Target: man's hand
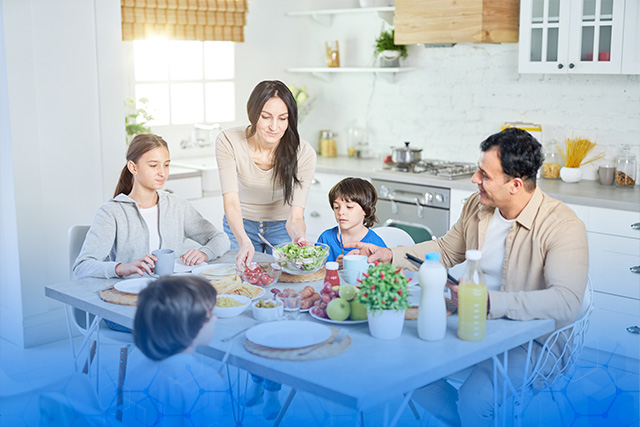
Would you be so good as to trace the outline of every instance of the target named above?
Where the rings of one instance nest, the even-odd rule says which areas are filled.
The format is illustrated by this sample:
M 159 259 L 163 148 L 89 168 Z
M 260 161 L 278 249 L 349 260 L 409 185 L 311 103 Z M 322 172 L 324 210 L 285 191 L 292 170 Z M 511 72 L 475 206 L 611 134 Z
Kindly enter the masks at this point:
M 353 255 L 355 254 L 366 255 L 369 263 L 377 262 L 392 262 L 393 258 L 393 254 L 390 248 L 383 248 L 370 243 L 354 242 L 344 244 L 345 248 L 356 248 L 348 253 L 347 255 Z
M 453 304 L 457 307 L 458 307 L 458 293 L 459 285 L 457 285 L 449 281 L 445 285 L 450 289 L 451 293 L 451 300 Z

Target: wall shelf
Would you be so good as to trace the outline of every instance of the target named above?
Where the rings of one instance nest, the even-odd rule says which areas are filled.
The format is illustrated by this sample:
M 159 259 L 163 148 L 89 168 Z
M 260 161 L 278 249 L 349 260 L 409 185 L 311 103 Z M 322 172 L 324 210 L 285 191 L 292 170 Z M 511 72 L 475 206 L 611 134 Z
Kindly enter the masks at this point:
M 335 74 L 358 73 L 373 73 L 384 78 L 390 82 L 395 83 L 395 76 L 400 73 L 408 72 L 418 70 L 414 67 L 391 67 L 387 68 L 375 67 L 338 67 L 334 68 L 324 67 L 301 67 L 299 68 L 288 68 L 286 72 L 295 73 L 309 73 L 318 78 L 327 82 L 330 82 Z
M 373 12 L 378 14 L 378 16 L 390 25 L 393 25 L 394 20 L 395 8 L 394 6 L 389 6 L 385 7 L 356 8 L 340 9 L 333 9 L 304 11 L 295 11 L 286 13 L 289 16 L 308 16 L 317 22 L 327 27 L 331 26 L 334 14 L 335 15 Z

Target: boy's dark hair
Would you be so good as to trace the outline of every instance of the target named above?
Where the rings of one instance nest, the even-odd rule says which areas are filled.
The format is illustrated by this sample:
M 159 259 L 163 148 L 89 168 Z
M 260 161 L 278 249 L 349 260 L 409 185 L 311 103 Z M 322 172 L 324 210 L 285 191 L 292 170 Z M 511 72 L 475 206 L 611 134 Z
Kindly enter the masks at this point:
M 332 208 L 335 201 L 340 198 L 348 202 L 354 202 L 359 204 L 365 213 L 364 225 L 369 228 L 375 224 L 378 220 L 375 214 L 376 213 L 377 193 L 375 188 L 369 181 L 358 178 L 350 177 L 342 180 L 331 188 L 329 195 L 329 203 Z
M 207 322 L 211 315 L 216 302 L 216 290 L 206 279 L 196 276 L 167 276 L 151 282 L 144 290 L 140 292 L 134 321 L 133 336 L 135 344 L 146 356 L 153 360 L 159 361 L 181 352 L 191 345 L 202 327 Z
M 500 132 L 492 135 L 482 142 L 480 146 L 481 150 L 485 152 L 496 146 L 504 174 L 512 178 L 520 178 L 524 181 L 524 189 L 530 192 L 534 190 L 536 186 L 536 176 L 538 169 L 542 166 L 543 160 L 542 146 L 530 133 L 518 128 L 507 128 Z

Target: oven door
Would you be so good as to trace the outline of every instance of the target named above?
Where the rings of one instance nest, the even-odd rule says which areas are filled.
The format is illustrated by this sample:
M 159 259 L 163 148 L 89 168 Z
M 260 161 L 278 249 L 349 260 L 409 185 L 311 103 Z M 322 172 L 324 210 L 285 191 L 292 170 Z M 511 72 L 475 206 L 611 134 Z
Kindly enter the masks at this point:
M 376 214 L 382 225 L 398 227 L 408 232 L 417 244 L 418 243 L 434 238 L 443 236 L 448 231 L 449 215 L 448 209 L 444 209 L 403 202 L 394 201 L 383 199 L 379 199 L 376 208 Z

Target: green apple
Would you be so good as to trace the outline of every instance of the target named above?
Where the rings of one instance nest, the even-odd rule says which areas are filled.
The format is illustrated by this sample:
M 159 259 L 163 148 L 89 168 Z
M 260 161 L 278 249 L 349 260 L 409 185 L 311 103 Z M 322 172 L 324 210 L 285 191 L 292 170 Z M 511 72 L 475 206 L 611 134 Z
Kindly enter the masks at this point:
M 332 320 L 338 321 L 342 321 L 348 319 L 351 311 L 350 305 L 348 301 L 342 298 L 335 298 L 328 303 L 326 310 L 328 317 Z
M 350 319 L 356 321 L 363 320 L 367 320 L 367 308 L 361 303 L 356 300 L 352 300 L 351 303 L 351 315 Z
M 355 287 L 349 284 L 345 284 L 340 286 L 339 290 L 339 294 L 340 298 L 343 298 L 349 301 L 351 301 L 355 296 L 357 291 Z

